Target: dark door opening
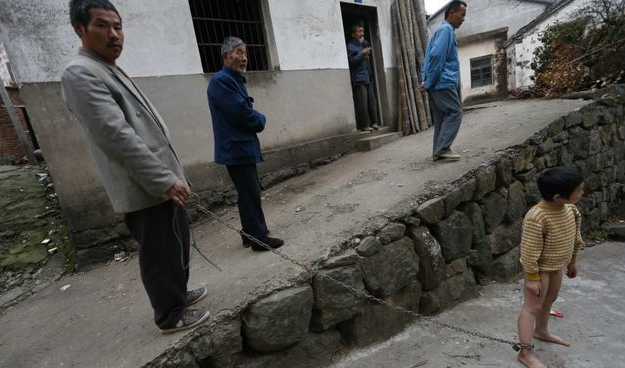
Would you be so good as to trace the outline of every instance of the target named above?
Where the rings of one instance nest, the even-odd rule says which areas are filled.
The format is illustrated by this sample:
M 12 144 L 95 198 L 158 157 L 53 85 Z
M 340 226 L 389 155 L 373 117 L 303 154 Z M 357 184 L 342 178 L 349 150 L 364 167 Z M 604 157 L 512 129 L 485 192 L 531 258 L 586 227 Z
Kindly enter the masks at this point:
M 387 123 L 383 116 L 388 116 L 385 108 L 387 104 L 382 102 L 386 100 L 386 93 L 383 63 L 382 47 L 379 35 L 377 8 L 370 6 L 340 2 L 343 24 L 344 37 L 346 45 L 351 39 L 351 28 L 355 23 L 363 26 L 365 30 L 365 34 L 364 38 L 372 49 L 370 61 L 373 77 L 374 88 L 377 99 L 378 122 L 383 126 Z

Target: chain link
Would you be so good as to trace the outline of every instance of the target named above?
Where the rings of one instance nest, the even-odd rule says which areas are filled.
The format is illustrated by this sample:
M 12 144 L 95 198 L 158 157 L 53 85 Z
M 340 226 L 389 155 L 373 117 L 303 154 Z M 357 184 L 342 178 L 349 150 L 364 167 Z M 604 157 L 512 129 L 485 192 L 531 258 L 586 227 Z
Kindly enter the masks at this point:
M 514 349 L 519 343 L 500 338 L 494 337 L 478 332 L 455 326 L 415 312 L 376 297 L 362 290 L 357 289 L 343 282 L 321 272 L 318 267 L 310 266 L 288 256 L 234 226 L 199 204 L 199 197 L 196 193 L 192 193 L 198 198 L 197 209 L 213 218 L 230 229 L 246 237 L 250 240 L 263 247 L 285 260 L 300 267 L 314 275 L 324 278 L 340 286 L 373 302 L 387 306 L 398 311 L 429 323 L 435 325 L 449 329 L 468 335 L 503 344 L 511 345 Z

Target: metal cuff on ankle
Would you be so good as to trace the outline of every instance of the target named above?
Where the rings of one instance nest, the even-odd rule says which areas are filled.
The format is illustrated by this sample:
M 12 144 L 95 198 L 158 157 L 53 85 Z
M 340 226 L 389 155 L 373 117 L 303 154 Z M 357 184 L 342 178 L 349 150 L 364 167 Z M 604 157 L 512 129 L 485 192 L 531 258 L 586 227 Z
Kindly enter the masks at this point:
M 531 351 L 534 349 L 534 345 L 533 344 L 529 344 L 517 343 L 512 346 L 513 349 L 518 352 L 522 350 L 526 350 Z

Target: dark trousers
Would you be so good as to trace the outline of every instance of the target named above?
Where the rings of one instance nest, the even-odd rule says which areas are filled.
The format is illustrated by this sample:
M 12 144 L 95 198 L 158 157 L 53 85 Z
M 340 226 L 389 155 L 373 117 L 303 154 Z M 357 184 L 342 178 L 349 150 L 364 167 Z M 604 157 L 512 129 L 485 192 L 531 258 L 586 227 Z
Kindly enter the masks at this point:
M 372 83 L 366 84 L 353 86 L 354 90 L 357 129 L 363 129 L 378 124 L 378 116 L 377 101 Z
M 247 164 L 243 165 L 226 165 L 227 169 L 237 191 L 238 197 L 238 206 L 241 224 L 244 232 L 260 240 L 264 240 L 268 233 L 267 226 L 261 204 L 261 186 L 258 176 L 256 164 Z
M 160 328 L 172 327 L 180 320 L 185 309 L 187 286 L 189 275 L 188 265 L 190 245 L 190 236 L 188 215 L 185 209 L 177 206 L 171 200 L 161 204 L 145 209 L 125 214 L 125 222 L 132 235 L 139 244 L 139 259 L 141 278 L 154 312 L 154 318 L 156 325 Z
M 461 124 L 463 112 L 460 97 L 459 90 L 453 89 L 442 89 L 440 90 L 430 90 L 429 92 L 432 115 L 434 126 L 433 149 L 433 155 L 436 156 L 450 149 L 458 133 Z

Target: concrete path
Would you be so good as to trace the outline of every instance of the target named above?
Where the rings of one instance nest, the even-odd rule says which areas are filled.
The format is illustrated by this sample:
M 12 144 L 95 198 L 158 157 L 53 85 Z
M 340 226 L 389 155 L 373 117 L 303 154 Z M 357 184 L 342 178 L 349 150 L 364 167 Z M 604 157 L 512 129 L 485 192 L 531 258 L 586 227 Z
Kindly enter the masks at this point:
M 604 243 L 584 251 L 580 258 L 580 270 L 577 279 L 565 279 L 559 298 L 553 308 L 564 313 L 564 318 L 551 317 L 550 328 L 553 333 L 569 340 L 573 345 L 569 348 L 535 340 L 535 355 L 551 368 L 578 368 L 625 367 L 625 351 L 622 346 L 625 339 L 625 313 L 623 307 L 623 297 L 625 293 L 625 243 Z M 467 367 L 523 367 L 516 359 L 516 353 L 508 346 L 438 328 L 423 322 L 418 322 L 402 333 L 383 343 L 369 348 L 354 352 L 335 364 L 331 368 L 358 368 Z M 471 300 L 438 315 L 437 319 L 459 326 L 516 342 L 516 321 L 522 302 L 523 281 L 507 284 L 492 284 L 481 289 L 481 297 Z
M 283 250 L 285 254 L 305 262 L 317 261 L 331 247 L 364 230 L 374 218 L 393 217 L 404 212 L 424 191 L 452 181 L 489 158 L 493 152 L 521 143 L 559 117 L 589 104 L 580 100 L 527 100 L 489 104 L 467 113 L 454 148 L 463 155 L 462 160 L 454 163 L 431 162 L 432 130 L 406 137 L 374 151 L 353 154 L 265 191 L 263 204 L 272 234 L 283 237 L 287 243 Z M 66 277 L 5 314 L 0 320 L 0 368 L 39 367 L 138 367 L 151 360 L 181 338 L 184 333 L 161 336 L 152 323 L 152 313 L 138 274 L 137 259 L 124 263 L 107 265 L 86 273 Z M 195 255 L 192 260 L 190 288 L 206 283 L 210 296 L 200 305 L 209 308 L 215 314 L 244 308 L 249 301 L 289 280 L 303 276 L 301 270 L 270 253 L 258 254 L 242 247 L 238 235 L 221 224 L 206 220 L 194 227 L 199 247 L 224 270 L 220 272 Z M 238 227 L 237 209 L 227 209 L 220 214 Z

